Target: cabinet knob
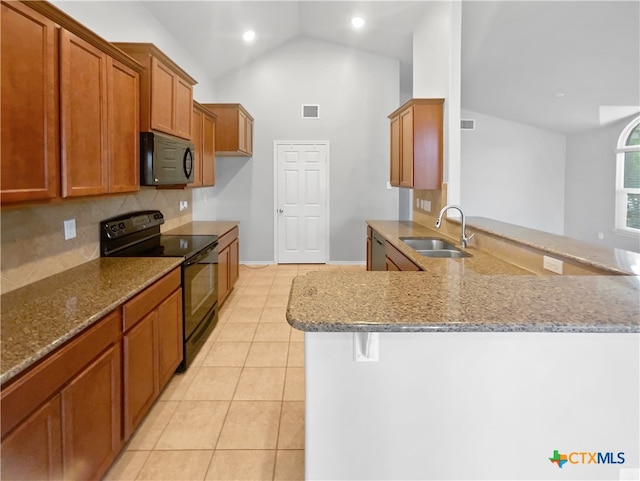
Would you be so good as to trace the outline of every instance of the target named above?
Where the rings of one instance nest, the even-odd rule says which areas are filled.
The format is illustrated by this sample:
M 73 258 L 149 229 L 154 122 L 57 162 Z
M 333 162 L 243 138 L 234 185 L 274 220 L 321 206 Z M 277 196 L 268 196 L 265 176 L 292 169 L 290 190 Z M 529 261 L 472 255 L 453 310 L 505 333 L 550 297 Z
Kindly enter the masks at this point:
M 279 214 L 280 213 L 283 213 L 284 212 L 282 208 L 278 209 Z

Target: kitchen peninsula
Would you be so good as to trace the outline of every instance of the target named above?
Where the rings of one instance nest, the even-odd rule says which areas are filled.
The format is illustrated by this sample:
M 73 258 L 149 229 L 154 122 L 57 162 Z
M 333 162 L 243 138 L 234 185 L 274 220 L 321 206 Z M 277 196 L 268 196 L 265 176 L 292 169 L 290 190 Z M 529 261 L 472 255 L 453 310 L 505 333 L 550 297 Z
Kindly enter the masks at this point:
M 478 249 L 466 249 L 472 257 L 453 259 L 420 258 L 398 239 L 402 236 L 427 235 L 442 237 L 442 233 L 415 223 L 372 221 L 368 223 L 421 268 L 424 272 L 316 272 L 294 279 L 286 317 L 294 328 L 305 331 L 306 412 L 305 479 L 558 479 L 625 479 L 639 468 L 640 400 L 640 336 L 639 277 L 613 271 L 608 275 L 535 275 Z M 556 451 L 614 453 L 599 464 L 568 463 L 559 474 L 558 464 L 550 461 Z M 570 241 L 553 246 L 555 256 L 567 249 L 567 255 L 579 258 Z M 495 234 L 500 225 L 477 221 L 477 226 Z M 612 268 L 604 256 L 595 263 L 599 269 Z M 523 232 L 511 229 L 510 241 Z

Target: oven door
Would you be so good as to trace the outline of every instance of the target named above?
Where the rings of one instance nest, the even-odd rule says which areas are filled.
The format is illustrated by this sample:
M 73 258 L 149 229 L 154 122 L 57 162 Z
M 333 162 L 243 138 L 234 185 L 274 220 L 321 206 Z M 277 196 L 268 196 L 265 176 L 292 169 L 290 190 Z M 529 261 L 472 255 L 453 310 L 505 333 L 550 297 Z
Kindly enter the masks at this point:
M 217 273 L 218 265 L 217 242 L 210 245 L 191 258 L 186 260 L 183 266 L 184 278 L 183 286 L 184 300 L 184 336 L 185 342 L 189 339 L 202 321 L 209 317 L 217 302 Z

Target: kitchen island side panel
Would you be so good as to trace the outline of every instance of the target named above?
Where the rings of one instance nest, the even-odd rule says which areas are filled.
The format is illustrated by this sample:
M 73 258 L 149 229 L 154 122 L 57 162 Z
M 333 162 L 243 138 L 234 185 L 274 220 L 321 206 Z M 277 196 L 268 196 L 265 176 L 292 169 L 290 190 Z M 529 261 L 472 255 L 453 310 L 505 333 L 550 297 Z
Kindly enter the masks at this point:
M 495 480 L 532 479 L 602 480 L 623 479 L 638 473 L 640 446 L 640 334 L 471 332 L 465 333 L 380 333 L 378 362 L 354 362 L 354 333 L 326 332 L 305 332 L 306 407 L 305 432 L 305 478 L 309 480 L 421 479 L 428 480 L 490 479 Z M 602 452 L 604 463 L 566 462 L 562 468 L 550 461 L 556 450 L 561 454 Z M 580 461 L 581 455 L 574 455 L 570 461 Z

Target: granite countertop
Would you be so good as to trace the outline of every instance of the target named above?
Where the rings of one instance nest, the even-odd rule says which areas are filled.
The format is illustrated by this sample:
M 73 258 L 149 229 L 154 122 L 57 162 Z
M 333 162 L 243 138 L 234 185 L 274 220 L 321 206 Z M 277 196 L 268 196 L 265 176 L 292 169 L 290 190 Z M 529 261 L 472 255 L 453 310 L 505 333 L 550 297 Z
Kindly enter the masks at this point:
M 100 258 L 0 296 L 1 331 L 0 336 L 1 363 L 0 385 L 4 383 L 97 321 L 145 288 L 181 264 L 183 258 Z
M 470 217 L 466 219 L 467 228 L 492 234 L 555 255 L 570 259 L 601 269 L 624 275 L 640 275 L 640 253 L 602 246 L 559 235 L 515 225 L 483 217 Z
M 168 235 L 216 235 L 220 237 L 239 225 L 239 221 L 195 221 L 162 233 Z
M 399 237 L 427 237 L 432 236 L 446 238 L 442 233 L 411 221 L 366 221 L 369 225 L 395 247 L 422 269 L 431 273 L 467 275 L 530 275 L 530 272 L 486 253 L 475 249 L 460 249 L 469 253 L 472 257 L 462 258 L 429 258 L 421 255 L 404 243 L 400 241 Z M 452 243 L 456 244 L 460 242 L 452 239 Z
M 312 272 L 294 279 L 287 309 L 287 320 L 296 329 L 313 332 L 594 332 L 640 333 L 640 277 L 615 275 L 607 276 L 537 276 L 476 249 L 467 249 L 473 257 L 445 259 L 425 258 L 398 240 L 402 236 L 442 236 L 437 231 L 413 222 L 401 221 L 368 221 L 369 225 L 422 268 L 424 272 Z

